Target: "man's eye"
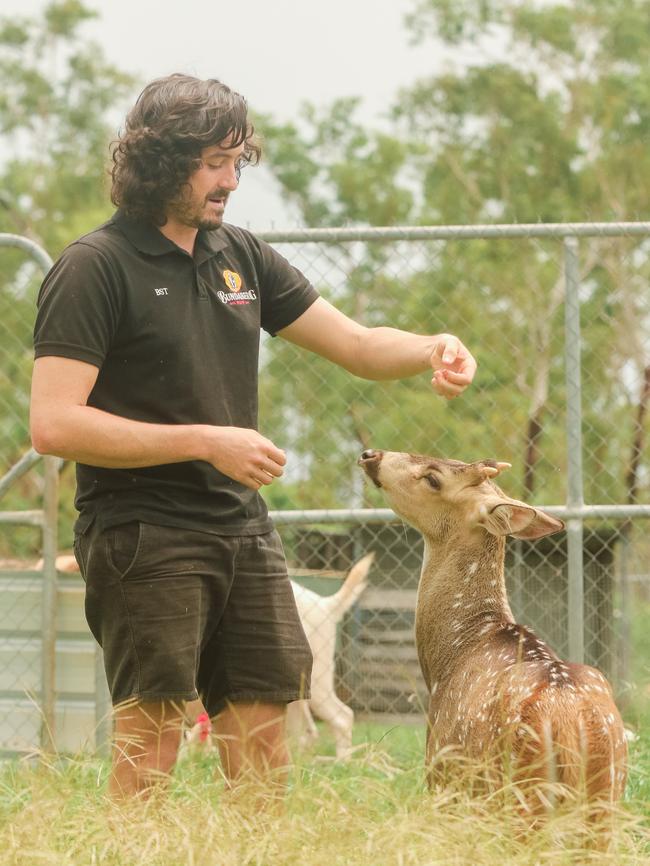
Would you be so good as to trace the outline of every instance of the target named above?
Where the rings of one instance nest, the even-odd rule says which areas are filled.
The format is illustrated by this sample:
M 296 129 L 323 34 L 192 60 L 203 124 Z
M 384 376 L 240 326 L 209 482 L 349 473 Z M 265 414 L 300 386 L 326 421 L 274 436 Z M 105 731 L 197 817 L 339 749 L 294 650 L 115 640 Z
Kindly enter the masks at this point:
M 424 476 L 428 484 L 430 485 L 432 489 L 436 490 L 440 490 L 440 484 L 438 480 L 435 476 L 431 475 Z

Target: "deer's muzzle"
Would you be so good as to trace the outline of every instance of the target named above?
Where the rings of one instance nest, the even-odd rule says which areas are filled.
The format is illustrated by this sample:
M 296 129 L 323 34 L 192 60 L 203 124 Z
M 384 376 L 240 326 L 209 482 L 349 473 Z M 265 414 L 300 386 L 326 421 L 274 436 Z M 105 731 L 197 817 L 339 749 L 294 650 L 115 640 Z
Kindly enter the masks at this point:
M 357 462 L 366 473 L 371 480 L 377 487 L 382 487 L 379 478 L 379 465 L 383 456 L 383 452 L 379 450 L 368 449 L 363 451 Z

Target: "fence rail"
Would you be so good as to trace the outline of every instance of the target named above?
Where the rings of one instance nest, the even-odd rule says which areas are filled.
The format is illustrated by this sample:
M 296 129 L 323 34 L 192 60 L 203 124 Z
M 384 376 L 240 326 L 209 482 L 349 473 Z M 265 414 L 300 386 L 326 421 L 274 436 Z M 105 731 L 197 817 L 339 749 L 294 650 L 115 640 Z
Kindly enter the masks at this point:
M 279 230 L 270 230 L 259 232 L 259 237 L 272 244 L 285 243 L 345 243 L 353 241 L 390 241 L 403 240 L 410 241 L 538 238 L 562 240 L 568 238 L 615 237 L 650 237 L 650 222 L 636 222 L 602 223 L 554 223 L 504 224 L 462 225 L 450 226 L 334 228 Z

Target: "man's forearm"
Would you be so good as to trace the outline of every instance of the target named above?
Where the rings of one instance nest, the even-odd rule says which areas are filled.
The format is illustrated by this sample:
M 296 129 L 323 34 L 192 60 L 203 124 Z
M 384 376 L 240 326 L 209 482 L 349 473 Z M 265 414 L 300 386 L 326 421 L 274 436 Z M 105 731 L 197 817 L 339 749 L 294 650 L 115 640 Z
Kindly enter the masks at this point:
M 60 413 L 49 414 L 47 418 L 39 418 L 37 413 L 32 416 L 32 436 L 34 448 L 40 453 L 50 454 L 90 465 L 107 468 L 135 468 L 200 459 L 205 459 L 207 433 L 212 429 L 206 425 L 178 425 L 156 424 L 131 420 L 88 406 L 73 406 Z
M 374 380 L 400 379 L 416 375 L 431 369 L 431 357 L 436 344 L 436 337 L 417 335 L 389 327 L 368 328 L 359 338 L 358 347 L 349 370 L 354 374 L 363 378 Z
M 305 312 L 289 325 L 279 331 L 278 335 L 335 363 L 357 376 L 373 380 L 402 379 L 432 370 L 432 388 L 440 395 L 449 399 L 459 395 L 472 381 L 476 368 L 475 359 L 458 338 L 450 334 L 418 335 L 388 327 L 366 328 L 346 316 L 322 298 L 318 298 Z
M 130 469 L 196 460 L 205 461 L 230 478 L 254 490 L 269 484 L 282 475 L 286 457 L 283 450 L 254 429 L 200 424 L 192 425 L 155 424 L 131 420 L 85 405 L 71 405 L 62 410 L 53 408 L 51 404 L 43 406 L 37 401 L 32 408 L 31 428 L 34 448 L 40 452 L 103 468 Z

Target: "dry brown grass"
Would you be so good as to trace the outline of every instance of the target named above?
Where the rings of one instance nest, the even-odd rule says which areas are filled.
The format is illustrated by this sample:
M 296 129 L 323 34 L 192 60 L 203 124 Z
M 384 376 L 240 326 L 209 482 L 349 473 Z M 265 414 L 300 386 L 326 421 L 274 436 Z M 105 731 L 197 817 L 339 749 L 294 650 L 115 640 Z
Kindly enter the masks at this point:
M 607 866 L 650 863 L 650 835 L 641 804 L 628 803 L 613 816 L 610 850 L 597 850 L 598 835 L 585 819 L 584 808 L 574 802 L 533 832 L 527 832 L 514 791 L 472 795 L 463 780 L 432 793 L 425 792 L 419 734 L 397 735 L 412 738 L 407 749 L 396 755 L 389 735 L 359 748 L 355 758 L 345 765 L 315 757 L 307 758 L 296 767 L 283 809 L 252 809 L 245 793 L 235 803 L 226 796 L 213 758 L 182 766 L 167 792 L 148 801 L 116 806 L 104 797 L 105 767 L 91 759 L 44 760 L 7 765 L 0 776 L 0 863 L 7 866 L 54 864 L 61 866 L 249 866 L 438 866 L 537 866 L 541 864 L 601 864 Z

